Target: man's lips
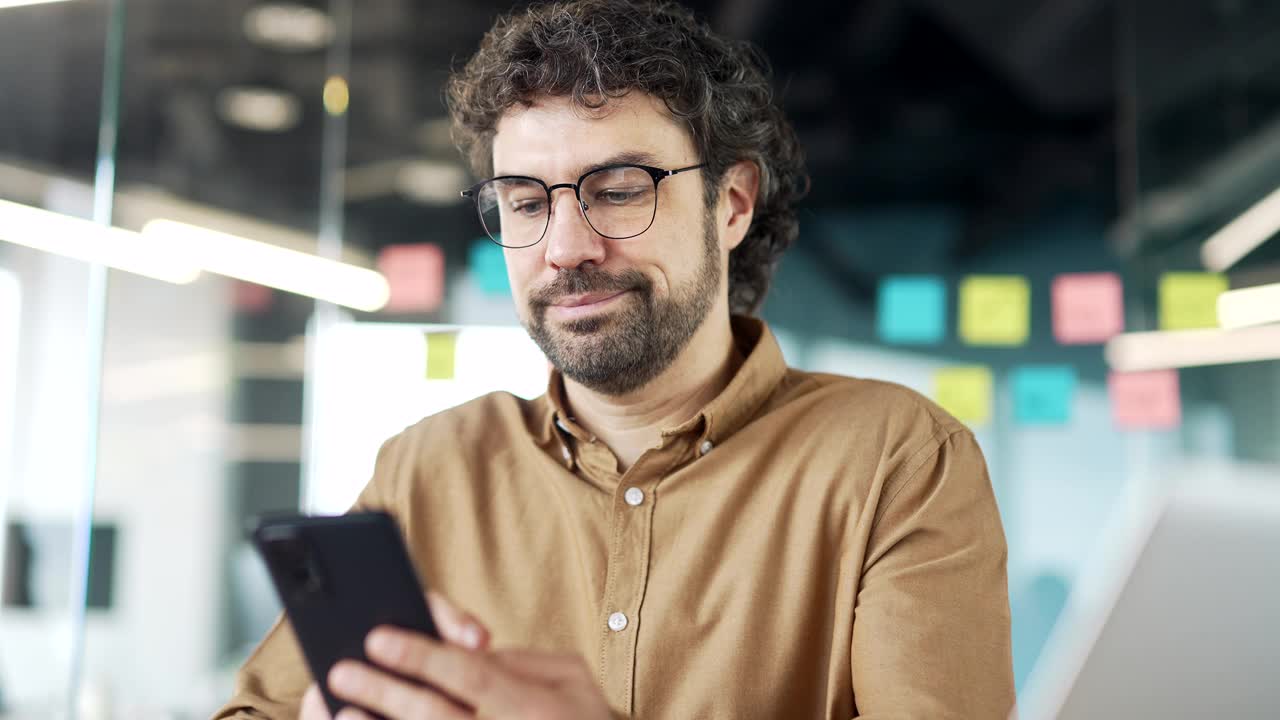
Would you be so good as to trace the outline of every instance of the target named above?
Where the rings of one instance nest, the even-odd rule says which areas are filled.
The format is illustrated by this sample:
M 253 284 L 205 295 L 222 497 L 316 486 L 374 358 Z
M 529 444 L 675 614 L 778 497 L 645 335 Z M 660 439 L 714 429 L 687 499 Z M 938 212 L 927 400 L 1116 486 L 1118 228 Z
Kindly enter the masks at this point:
M 568 296 L 562 298 L 553 303 L 555 306 L 567 308 L 575 308 L 600 303 L 616 297 L 627 291 L 615 291 L 617 292 L 591 293 L 582 295 Z
M 584 316 L 605 308 L 631 291 L 614 291 L 616 292 L 594 293 L 561 297 L 548 307 L 555 315 L 565 318 L 572 318 Z

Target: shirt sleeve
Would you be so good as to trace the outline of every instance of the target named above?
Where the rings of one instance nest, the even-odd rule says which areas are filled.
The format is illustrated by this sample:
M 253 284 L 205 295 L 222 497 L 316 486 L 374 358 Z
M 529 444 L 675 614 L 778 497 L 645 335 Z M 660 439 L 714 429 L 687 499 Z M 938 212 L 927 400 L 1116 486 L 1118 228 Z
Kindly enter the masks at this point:
M 1011 649 L 1007 570 L 1007 545 L 985 461 L 970 431 L 958 429 L 942 440 L 935 453 L 896 482 L 888 482 L 869 537 L 854 618 L 851 661 L 856 717 L 868 720 L 915 718 L 934 720 L 1005 719 L 1015 703 Z
M 246 720 L 250 719 L 291 720 L 298 717 L 302 698 L 312 679 L 288 619 L 282 614 L 237 673 L 234 693 L 231 699 L 213 715 L 213 720 Z M 351 511 L 380 509 L 394 514 L 393 504 L 388 499 L 385 489 L 397 473 L 398 457 L 394 450 L 397 437 L 385 442 L 379 451 L 372 480 L 365 486 Z

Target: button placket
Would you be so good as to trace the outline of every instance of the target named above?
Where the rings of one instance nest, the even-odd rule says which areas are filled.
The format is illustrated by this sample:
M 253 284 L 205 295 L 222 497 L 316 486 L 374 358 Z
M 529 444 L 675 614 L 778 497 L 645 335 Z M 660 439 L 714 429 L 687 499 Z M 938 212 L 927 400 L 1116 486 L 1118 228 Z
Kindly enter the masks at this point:
M 678 462 L 678 453 L 643 457 L 622 477 L 612 505 L 614 531 L 612 535 L 603 609 L 606 615 L 601 620 L 601 631 L 599 664 L 600 682 L 611 705 L 631 711 L 635 672 L 635 654 L 641 605 L 647 583 L 650 558 L 654 488 L 665 474 L 672 471 Z

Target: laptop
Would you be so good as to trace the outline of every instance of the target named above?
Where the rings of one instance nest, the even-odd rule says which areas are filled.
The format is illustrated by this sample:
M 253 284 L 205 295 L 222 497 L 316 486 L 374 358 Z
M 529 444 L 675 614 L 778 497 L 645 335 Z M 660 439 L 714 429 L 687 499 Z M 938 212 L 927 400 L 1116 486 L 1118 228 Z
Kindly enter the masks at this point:
M 1014 716 L 1020 720 L 1180 719 L 1269 720 L 1280 718 L 1280 469 L 1264 480 L 1183 483 L 1115 549 L 1115 575 L 1102 583 L 1092 599 L 1070 600 L 1025 688 Z

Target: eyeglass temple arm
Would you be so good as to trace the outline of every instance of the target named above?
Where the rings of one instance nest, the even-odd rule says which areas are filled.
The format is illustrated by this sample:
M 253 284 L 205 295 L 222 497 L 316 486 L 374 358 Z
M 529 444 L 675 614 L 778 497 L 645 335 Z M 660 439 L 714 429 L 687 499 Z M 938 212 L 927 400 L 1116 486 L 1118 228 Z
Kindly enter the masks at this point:
M 694 165 L 666 171 L 664 177 L 668 177 L 685 172 L 706 167 L 707 163 L 702 163 Z

